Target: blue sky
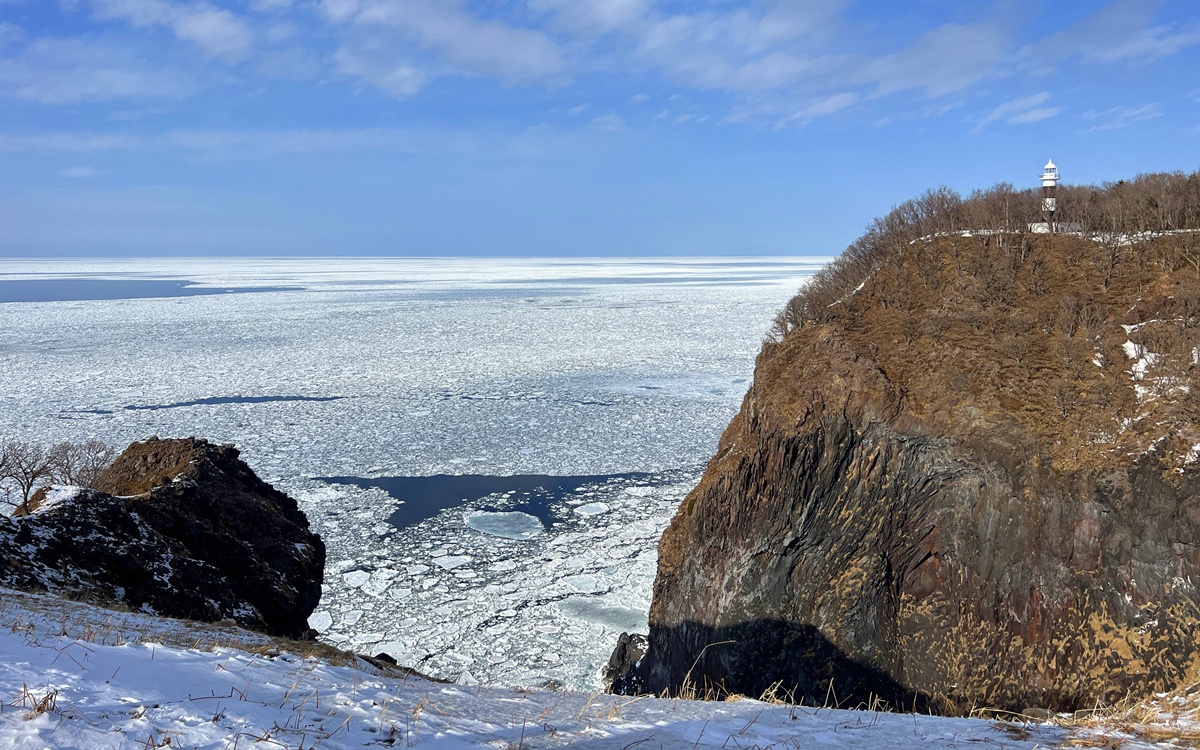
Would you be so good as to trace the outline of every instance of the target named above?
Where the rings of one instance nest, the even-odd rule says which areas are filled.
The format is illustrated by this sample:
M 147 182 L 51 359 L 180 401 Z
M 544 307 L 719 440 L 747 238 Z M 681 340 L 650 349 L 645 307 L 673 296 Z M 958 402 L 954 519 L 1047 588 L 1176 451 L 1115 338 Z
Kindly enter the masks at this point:
M 665 0 L 0 0 L 0 256 L 141 255 L 595 255 L 835 254 L 891 205 L 942 184 L 963 192 L 1002 181 L 1033 187 L 1044 161 L 1053 156 L 1068 183 L 1118 180 L 1141 172 L 1200 169 L 1200 10 L 1194 0 L 1039 1 Z

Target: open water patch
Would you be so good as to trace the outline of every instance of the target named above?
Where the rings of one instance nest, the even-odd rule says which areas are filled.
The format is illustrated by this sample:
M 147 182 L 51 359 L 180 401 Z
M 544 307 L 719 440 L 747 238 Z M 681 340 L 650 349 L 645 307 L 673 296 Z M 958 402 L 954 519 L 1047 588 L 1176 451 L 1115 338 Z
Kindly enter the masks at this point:
M 129 411 L 150 411 L 197 406 L 236 404 L 251 404 L 281 402 L 326 402 L 339 400 L 347 397 L 341 396 L 309 396 L 287 395 L 270 395 L 268 396 L 235 396 L 211 397 L 165 404 L 137 405 L 128 405 L 122 408 Z
M 0 303 L 16 303 L 164 298 L 264 292 L 303 291 L 303 287 L 285 286 L 215 287 L 197 286 L 194 281 L 174 279 L 153 280 L 133 279 L 51 278 L 43 279 L 0 280 Z
M 343 396 L 268 395 L 270 396 L 229 396 L 211 397 L 164 404 L 128 405 L 111 409 L 98 408 L 65 410 L 58 415 L 63 419 L 75 419 L 77 415 L 96 415 L 105 416 L 112 415 L 119 411 L 152 411 L 199 406 L 272 403 L 277 402 L 328 402 L 348 398 Z
M 354 477 L 318 477 L 322 482 L 355 486 L 365 489 L 380 489 L 401 503 L 387 520 L 396 529 L 403 529 L 434 517 L 442 511 L 461 506 L 488 513 L 517 512 L 534 517 L 547 528 L 556 522 L 569 520 L 569 508 L 587 502 L 596 492 L 616 484 L 627 485 L 652 486 L 665 482 L 663 474 L 632 472 L 618 474 L 573 476 L 531 475 L 494 476 L 490 475 L 445 475 L 366 478 Z

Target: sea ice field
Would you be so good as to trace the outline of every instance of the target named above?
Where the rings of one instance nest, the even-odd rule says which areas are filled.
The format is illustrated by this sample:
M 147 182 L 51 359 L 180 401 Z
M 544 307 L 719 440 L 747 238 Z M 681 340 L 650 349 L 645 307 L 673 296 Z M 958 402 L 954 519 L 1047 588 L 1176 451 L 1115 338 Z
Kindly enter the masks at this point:
M 324 640 L 364 654 L 387 652 L 403 664 L 459 682 L 592 689 L 621 630 L 645 630 L 659 534 L 694 483 L 749 385 L 755 356 L 774 314 L 829 258 L 576 259 L 338 259 L 0 260 L 0 440 L 105 440 L 119 447 L 146 436 L 194 436 L 236 444 L 254 471 L 297 499 L 329 547 L 323 599 L 309 622 Z

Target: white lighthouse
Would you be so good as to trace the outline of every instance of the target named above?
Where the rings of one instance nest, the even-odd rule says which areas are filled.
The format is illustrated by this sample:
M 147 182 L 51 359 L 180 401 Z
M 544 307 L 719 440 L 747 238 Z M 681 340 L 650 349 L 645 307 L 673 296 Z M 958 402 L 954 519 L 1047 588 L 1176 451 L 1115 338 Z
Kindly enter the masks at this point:
M 1056 188 L 1059 177 L 1058 169 L 1051 159 L 1046 164 L 1041 176 L 1042 188 L 1042 213 L 1049 233 L 1055 232 L 1055 225 L 1054 220 L 1057 207 L 1056 202 Z

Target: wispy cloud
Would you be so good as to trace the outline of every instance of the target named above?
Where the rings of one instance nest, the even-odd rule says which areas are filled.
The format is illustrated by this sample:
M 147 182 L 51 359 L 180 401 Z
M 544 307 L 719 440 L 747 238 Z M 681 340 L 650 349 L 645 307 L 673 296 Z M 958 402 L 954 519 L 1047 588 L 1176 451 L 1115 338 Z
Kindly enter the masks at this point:
M 853 92 L 841 92 L 813 100 L 788 116 L 777 121 L 775 125 L 776 129 L 798 125 L 806 125 L 819 118 L 830 116 L 851 106 L 860 100 L 860 96 Z
M 293 0 L 248 0 L 248 4 L 253 10 L 266 13 L 283 11 L 291 9 L 293 5 Z
M 1003 15 L 973 24 L 946 24 L 923 34 L 904 50 L 867 62 L 859 74 L 875 84 L 877 96 L 913 89 L 920 90 L 933 98 L 961 91 L 994 74 L 1009 57 L 1016 28 L 1012 21 Z
M 81 179 L 99 176 L 103 173 L 89 167 L 83 166 L 60 169 L 57 174 L 63 177 L 75 179 Z
M 1122 129 L 1138 122 L 1154 119 L 1163 116 L 1164 112 L 1163 107 L 1157 101 L 1139 107 L 1119 106 L 1106 110 L 1100 111 L 1090 110 L 1083 113 L 1083 119 L 1095 123 L 1089 128 L 1089 132 Z
M 231 62 L 240 62 L 250 55 L 253 45 L 253 36 L 247 23 L 241 18 L 228 10 L 216 7 L 206 2 L 176 3 L 165 0 L 93 0 L 93 10 L 95 17 L 101 20 L 123 20 L 139 27 L 160 26 L 170 28 L 177 38 L 196 44 L 207 56 Z
M 436 55 L 420 76 L 446 74 L 496 78 L 509 83 L 533 83 L 564 70 L 563 52 L 550 37 L 538 30 L 519 27 L 472 14 L 453 0 L 322 0 L 321 7 L 326 18 L 336 24 L 348 26 L 360 32 L 343 38 L 339 61 L 377 59 L 381 48 L 400 50 L 406 61 L 396 67 L 405 81 L 415 81 L 418 68 L 415 58 L 419 53 Z M 377 67 L 343 65 L 343 72 L 361 76 L 374 86 L 387 81 L 392 74 Z M 412 86 L 383 86 L 387 90 L 410 94 Z
M 14 44 L 24 39 L 25 35 L 24 32 L 20 27 L 13 23 L 0 21 L 0 48 Z
M 429 77 L 401 52 L 381 40 L 368 39 L 355 44 L 343 44 L 335 53 L 333 57 L 341 73 L 361 80 L 397 98 L 409 97 L 421 91 L 429 81 Z
M 977 122 L 971 132 L 979 133 L 993 123 L 1002 121 L 1013 125 L 1033 123 L 1048 119 L 1057 115 L 1062 111 L 1060 107 L 1042 107 L 1051 97 L 1050 92 L 1041 92 L 1007 101 L 997 106 L 987 115 Z
M 124 134 L 103 134 L 68 132 L 53 133 L 21 134 L 0 134 L 0 152 L 34 152 L 38 151 L 89 152 L 123 150 L 132 150 L 145 147 L 148 143 L 147 139 Z
M 1176 54 L 1188 47 L 1200 44 L 1200 25 L 1193 21 L 1180 24 L 1155 23 L 1156 12 L 1161 3 L 1144 0 L 1115 0 L 1068 29 L 1035 42 L 1021 51 L 1022 58 L 1035 64 L 1051 64 L 1073 58 L 1085 63 L 1145 63 Z
M 878 124 L 944 115 L 946 100 L 972 101 L 985 83 L 1012 97 L 1013 72 L 1050 71 L 1068 59 L 1080 64 L 1145 64 L 1200 43 L 1200 22 L 1161 21 L 1160 4 L 1145 0 L 1113 0 L 1060 32 L 1020 48 L 1018 38 L 1031 32 L 1032 0 L 995 0 L 991 6 L 961 8 L 954 21 L 904 27 L 904 32 L 872 27 L 844 0 L 816 3 L 777 0 L 682 2 L 646 0 L 221 0 L 60 0 L 68 6 L 90 10 L 91 18 L 125 27 L 104 29 L 123 42 L 154 32 L 157 53 L 172 34 L 194 63 L 197 49 L 219 65 L 189 73 L 212 86 L 253 76 L 351 85 L 398 99 L 412 98 L 447 78 L 475 78 L 506 86 L 531 86 L 570 93 L 555 103 L 560 113 L 596 94 L 585 88 L 591 76 L 619 77 L 632 86 L 617 93 L 630 106 L 668 97 L 671 86 L 708 111 L 720 106 L 719 122 L 751 122 L 758 126 L 798 126 L 854 109 Z M 23 30 L 0 21 L 0 90 L 30 101 L 61 103 L 139 96 L 178 96 L 182 86 L 159 68 L 129 60 L 76 66 L 44 54 L 34 65 L 25 52 L 3 58 L 4 41 L 21 50 Z M 1058 116 L 1062 109 L 1023 97 L 1003 103 L 974 123 L 976 133 L 994 123 L 1027 124 Z M 671 104 L 670 119 L 695 111 Z M 607 100 L 591 99 L 599 112 L 612 105 Z M 41 79 L 58 69 L 55 86 Z
M 6 59 L 0 58 L 0 90 L 17 99 L 55 105 L 123 99 L 179 97 L 186 91 L 187 85 L 181 75 L 153 68 L 148 63 L 135 59 L 126 51 L 113 46 L 74 39 L 43 38 L 32 41 L 19 54 Z
M 615 113 L 609 113 L 592 119 L 592 125 L 597 129 L 603 132 L 613 133 L 625 130 L 626 126 L 625 120 L 619 115 Z
M 277 154 L 357 153 L 428 153 L 434 151 L 469 153 L 517 151 L 517 143 L 526 141 L 526 135 L 510 136 L 466 130 L 385 128 L 298 129 L 244 129 L 176 130 L 146 135 L 131 133 L 83 133 L 66 131 L 53 133 L 0 133 L 0 152 L 39 152 L 174 151 L 193 152 L 207 156 L 249 158 Z M 615 126 L 623 123 L 617 115 L 597 124 Z

